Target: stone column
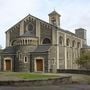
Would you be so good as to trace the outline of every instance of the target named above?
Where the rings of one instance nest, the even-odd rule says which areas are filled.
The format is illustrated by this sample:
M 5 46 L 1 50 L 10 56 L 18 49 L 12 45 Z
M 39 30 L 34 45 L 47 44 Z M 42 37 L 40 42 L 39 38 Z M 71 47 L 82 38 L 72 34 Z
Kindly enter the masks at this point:
M 20 36 L 24 34 L 24 22 L 23 20 L 20 24 Z
M 66 32 L 64 38 L 66 40 L 64 40 L 65 52 L 65 69 L 67 69 L 67 50 L 66 39 Z
M 57 30 L 57 69 L 59 69 L 59 34 Z
M 36 37 L 38 37 L 39 38 L 38 41 L 40 45 L 40 22 L 37 18 L 36 23 Z
M 57 39 L 56 41 L 57 37 L 57 32 L 53 26 L 52 31 L 52 44 L 55 45 L 57 44 Z
M 6 33 L 6 47 L 9 47 L 10 45 L 10 32 L 8 30 Z

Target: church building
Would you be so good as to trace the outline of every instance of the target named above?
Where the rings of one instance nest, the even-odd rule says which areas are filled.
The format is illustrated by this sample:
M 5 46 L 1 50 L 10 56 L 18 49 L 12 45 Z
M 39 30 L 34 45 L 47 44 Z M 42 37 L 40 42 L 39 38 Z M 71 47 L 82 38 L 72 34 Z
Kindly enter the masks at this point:
M 82 28 L 77 29 L 76 28 L 75 33 L 73 33 L 67 30 L 62 29 L 60 26 L 60 21 L 61 15 L 54 10 L 54 11 L 49 14 L 48 13 L 49 19 L 49 23 L 42 20 L 29 14 L 28 16 L 27 16 L 15 25 L 10 28 L 10 29 L 6 31 L 6 48 L 1 52 L 0 61 L 0 71 L 23 72 L 57 72 L 58 69 L 79 69 L 79 67 L 76 63 L 76 59 L 80 56 L 80 52 L 82 48 L 86 45 L 86 30 Z

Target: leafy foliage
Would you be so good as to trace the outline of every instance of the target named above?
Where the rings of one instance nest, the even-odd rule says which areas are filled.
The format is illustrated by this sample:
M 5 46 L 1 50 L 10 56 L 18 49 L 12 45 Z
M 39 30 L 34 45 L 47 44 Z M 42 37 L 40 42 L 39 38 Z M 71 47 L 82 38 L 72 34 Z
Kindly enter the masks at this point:
M 77 64 L 86 69 L 90 69 L 90 51 L 82 53 L 78 59 L 76 61 Z

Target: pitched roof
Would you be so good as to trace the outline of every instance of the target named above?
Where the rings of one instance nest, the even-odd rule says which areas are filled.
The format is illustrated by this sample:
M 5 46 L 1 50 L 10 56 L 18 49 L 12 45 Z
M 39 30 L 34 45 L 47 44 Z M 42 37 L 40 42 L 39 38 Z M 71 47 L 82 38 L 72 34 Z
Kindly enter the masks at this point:
M 22 19 L 10 28 L 5 32 L 5 33 L 9 31 L 11 31 L 11 29 L 15 27 L 16 26 L 17 26 L 26 18 L 30 16 L 30 14 L 27 15 L 27 16 Z
M 3 53 L 11 54 L 15 54 L 15 49 L 12 47 L 6 47 L 3 51 Z
M 51 45 L 41 45 L 37 47 L 33 52 L 47 52 L 49 50 L 50 46 Z
M 6 32 L 12 29 L 11 28 L 13 28 L 13 27 L 19 25 L 17 24 L 21 24 L 19 23 L 25 19 L 27 19 L 27 17 L 32 17 L 36 19 L 41 21 L 42 22 L 54 27 L 58 29 L 56 30 L 59 30 L 66 33 L 73 35 L 79 38 L 81 37 L 79 37 L 74 33 L 73 33 L 68 30 L 66 30 L 59 28 L 58 27 L 51 24 L 47 22 L 36 17 L 31 15 L 30 13 L 29 15 L 28 15 L 23 19 L 20 21 L 19 22 L 8 30 Z M 21 36 L 23 37 L 27 37 L 30 36 L 28 37 L 32 36 L 34 36 L 29 33 L 26 33 Z M 54 10 L 54 11 L 49 14 L 49 15 L 54 14 L 56 14 L 61 15 L 59 14 Z
M 49 17 L 51 15 L 56 15 L 56 14 L 60 16 L 62 16 L 54 10 L 55 11 L 52 11 L 49 15 L 48 13 Z
M 13 27 L 18 26 L 18 24 L 22 23 L 21 22 L 29 17 L 32 17 L 45 23 L 50 25 L 51 26 L 55 26 L 45 21 L 34 16 L 30 14 L 27 15 L 27 16 L 22 19 L 17 23 L 7 30 L 6 32 L 10 31 Z M 56 11 L 51 12 L 54 14 L 57 13 L 59 15 L 61 15 L 56 12 Z
M 64 30 L 64 32 L 65 32 L 72 35 L 76 36 L 77 35 L 67 30 Z

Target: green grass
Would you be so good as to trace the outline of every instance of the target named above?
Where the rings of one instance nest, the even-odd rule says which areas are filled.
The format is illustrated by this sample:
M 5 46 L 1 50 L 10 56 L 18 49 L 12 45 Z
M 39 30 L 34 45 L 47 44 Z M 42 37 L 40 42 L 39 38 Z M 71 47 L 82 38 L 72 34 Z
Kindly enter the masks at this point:
M 48 79 L 53 78 L 59 77 L 55 75 L 49 75 L 37 74 L 38 73 L 34 74 L 31 74 L 27 73 L 29 74 L 23 73 L 21 74 L 17 74 L 16 76 L 23 79 L 34 79 L 32 80 L 41 79 L 47 79 L 50 78 Z
M 44 79 L 48 79 L 61 77 L 63 76 L 61 75 L 56 74 L 58 75 L 54 74 L 50 73 L 52 74 L 48 74 L 44 73 L 46 74 L 42 73 L 29 73 L 25 72 L 27 73 L 19 72 L 0 72 L 0 76 L 1 80 L 3 78 L 12 79 L 16 79 L 14 80 L 18 79 L 16 80 L 21 79 L 28 79 L 33 80 Z M 72 81 L 74 82 L 83 83 L 90 84 L 90 76 L 89 75 L 75 74 L 70 75 L 72 76 Z M 67 73 L 66 75 L 68 75 Z
M 40 79 L 47 79 L 61 77 L 57 75 L 48 75 L 40 73 L 22 73 L 8 72 L 2 72 L 1 74 L 0 72 L 0 76 L 6 77 L 10 77 L 8 78 L 13 77 L 13 78 L 16 77 L 14 78 L 25 79 L 35 80 Z

